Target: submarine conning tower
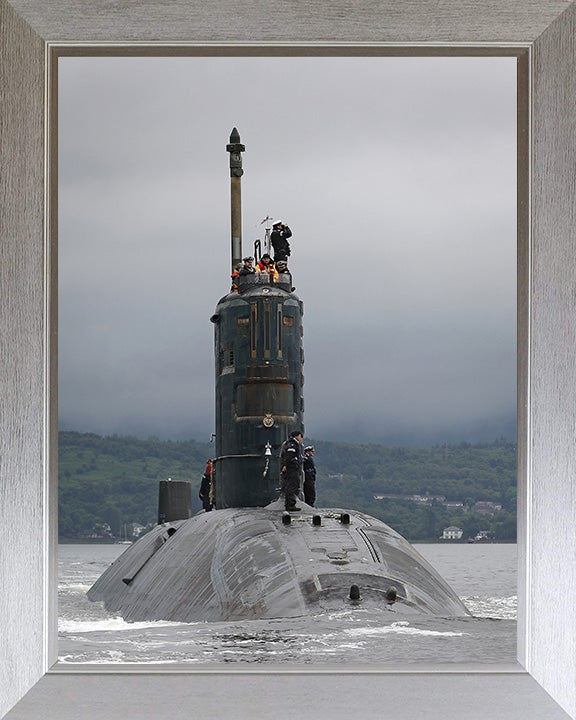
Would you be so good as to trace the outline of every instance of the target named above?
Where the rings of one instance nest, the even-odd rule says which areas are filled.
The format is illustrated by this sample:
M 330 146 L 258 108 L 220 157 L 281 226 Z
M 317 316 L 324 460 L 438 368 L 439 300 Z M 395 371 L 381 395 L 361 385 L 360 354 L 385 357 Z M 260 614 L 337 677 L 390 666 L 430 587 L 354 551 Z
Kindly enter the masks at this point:
M 212 480 L 214 502 L 216 509 L 238 507 L 263 507 L 278 498 L 280 482 L 280 448 L 292 430 L 303 429 L 303 304 L 293 292 L 291 273 L 281 273 L 275 283 L 268 272 L 240 276 L 236 279 L 237 291 L 229 293 L 220 300 L 211 319 L 215 328 L 215 430 L 216 456 L 213 463 Z M 241 256 L 241 206 L 240 179 L 243 173 L 241 152 L 245 151 L 235 127 L 226 150 L 230 153 L 232 260 L 233 270 Z

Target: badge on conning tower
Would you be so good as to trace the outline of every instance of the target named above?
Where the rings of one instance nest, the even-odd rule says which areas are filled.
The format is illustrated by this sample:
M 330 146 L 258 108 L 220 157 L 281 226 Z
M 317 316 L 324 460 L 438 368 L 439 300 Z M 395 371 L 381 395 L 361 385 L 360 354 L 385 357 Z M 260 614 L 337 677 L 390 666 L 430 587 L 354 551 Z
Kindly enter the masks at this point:
M 263 417 L 262 423 L 264 427 L 269 428 L 273 426 L 274 424 L 274 419 L 271 414 L 267 413 L 269 414 L 265 414 L 264 419 Z

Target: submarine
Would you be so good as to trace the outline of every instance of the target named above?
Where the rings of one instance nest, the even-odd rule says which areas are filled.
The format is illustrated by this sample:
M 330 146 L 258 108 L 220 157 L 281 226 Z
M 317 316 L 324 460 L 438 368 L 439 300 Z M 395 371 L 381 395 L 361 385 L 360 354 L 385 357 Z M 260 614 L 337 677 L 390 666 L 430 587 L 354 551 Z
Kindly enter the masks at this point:
M 401 616 L 417 614 L 451 617 L 471 615 L 454 591 L 408 541 L 388 525 L 362 512 L 341 508 L 317 508 L 299 500 L 299 513 L 286 511 L 282 490 L 280 450 L 292 431 L 304 430 L 303 367 L 303 303 L 295 294 L 290 270 L 274 275 L 265 271 L 235 276 L 232 289 L 218 302 L 211 320 L 214 325 L 215 385 L 215 450 L 210 477 L 210 511 L 191 514 L 191 482 L 160 481 L 158 525 L 128 548 L 87 591 L 88 600 L 99 602 L 128 621 L 220 621 L 298 617 L 349 608 L 368 609 Z M 241 197 L 242 157 L 245 148 L 235 127 L 226 146 L 230 163 L 231 237 L 231 275 L 242 261 Z M 255 256 L 260 253 L 260 241 L 255 241 Z M 267 228 L 264 249 L 271 238 Z

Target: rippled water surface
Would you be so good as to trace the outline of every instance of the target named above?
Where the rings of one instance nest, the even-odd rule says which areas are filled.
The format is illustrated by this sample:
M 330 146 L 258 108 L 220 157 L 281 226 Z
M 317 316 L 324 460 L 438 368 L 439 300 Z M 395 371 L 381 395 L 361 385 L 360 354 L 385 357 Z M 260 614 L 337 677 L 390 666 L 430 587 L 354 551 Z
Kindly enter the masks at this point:
M 461 598 L 473 617 L 455 618 L 412 617 L 406 621 L 393 613 L 355 608 L 313 617 L 218 623 L 172 623 L 168 622 L 128 623 L 104 610 L 101 603 L 90 603 L 84 595 L 91 585 L 126 547 L 121 545 L 59 545 L 59 657 L 61 662 L 80 663 L 275 663 L 329 664 L 484 663 L 514 662 L 516 658 L 516 545 L 456 544 L 415 545 L 419 552 L 435 567 Z

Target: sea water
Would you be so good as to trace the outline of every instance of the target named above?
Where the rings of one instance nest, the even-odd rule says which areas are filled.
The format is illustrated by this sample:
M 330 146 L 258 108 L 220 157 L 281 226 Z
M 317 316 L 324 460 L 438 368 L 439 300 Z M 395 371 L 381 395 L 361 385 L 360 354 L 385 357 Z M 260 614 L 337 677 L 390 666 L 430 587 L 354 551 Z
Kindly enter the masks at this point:
M 471 613 L 472 617 L 446 618 L 422 616 L 405 619 L 391 612 L 350 608 L 313 617 L 209 623 L 146 622 L 130 623 L 104 609 L 102 603 L 92 603 L 86 597 L 86 592 L 107 567 L 127 548 L 123 545 L 59 545 L 58 552 L 59 586 L 59 661 L 65 663 L 181 663 L 195 665 L 219 663 L 326 664 L 503 663 L 516 661 L 516 544 L 422 544 L 414 546 L 438 571 L 457 593 Z

